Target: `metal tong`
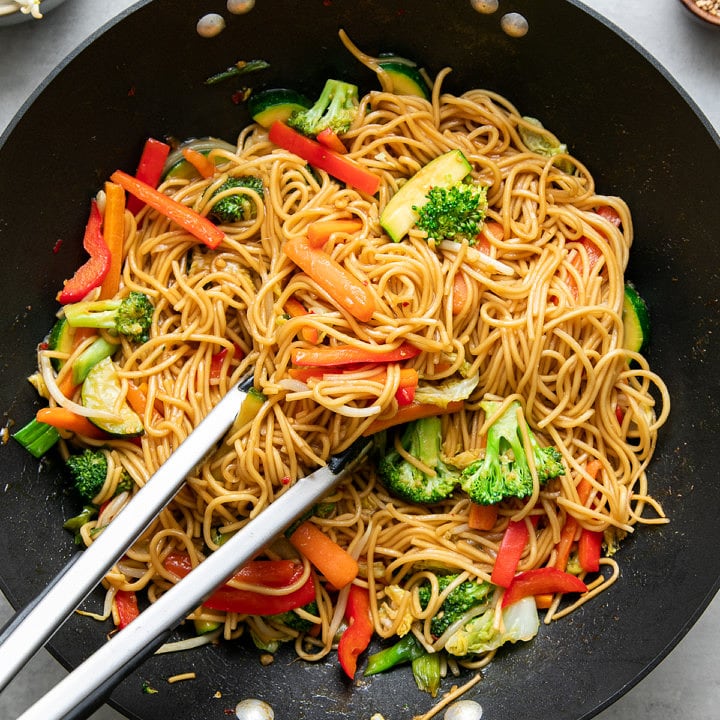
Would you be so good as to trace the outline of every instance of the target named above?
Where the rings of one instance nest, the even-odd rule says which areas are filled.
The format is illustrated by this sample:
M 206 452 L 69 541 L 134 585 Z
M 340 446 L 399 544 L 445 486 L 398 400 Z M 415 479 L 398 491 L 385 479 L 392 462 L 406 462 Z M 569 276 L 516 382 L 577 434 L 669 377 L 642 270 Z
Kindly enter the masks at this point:
M 369 439 L 360 439 L 341 454 L 332 457 L 326 466 L 297 482 L 184 578 L 141 613 L 135 620 L 115 635 L 24 713 L 19 720 L 63 720 L 86 717 L 99 707 L 113 688 L 161 645 L 179 623 L 242 565 L 256 555 L 281 532 L 324 495 L 366 454 L 371 444 Z M 248 377 L 235 385 L 139 491 L 90 546 L 76 555 L 34 601 L 10 620 L 0 633 L 0 690 L 4 687 L 34 654 L 57 630 L 98 584 L 107 572 L 170 501 L 184 483 L 185 478 L 232 426 L 252 380 Z

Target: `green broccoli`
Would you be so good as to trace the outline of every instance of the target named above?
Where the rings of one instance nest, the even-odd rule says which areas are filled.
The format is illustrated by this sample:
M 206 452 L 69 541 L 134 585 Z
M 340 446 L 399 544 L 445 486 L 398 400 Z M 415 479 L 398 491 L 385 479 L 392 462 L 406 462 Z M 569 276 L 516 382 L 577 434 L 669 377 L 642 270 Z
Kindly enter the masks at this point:
M 481 504 L 493 504 L 510 497 L 525 498 L 533 492 L 533 481 L 523 442 L 523 434 L 517 420 L 517 410 L 522 406 L 515 400 L 507 409 L 489 428 L 485 456 L 464 469 L 460 475 L 460 484 L 474 502 Z M 541 483 L 565 473 L 561 455 L 555 447 L 541 447 L 526 422 L 526 431 L 538 476 Z M 489 417 L 499 409 L 501 403 L 494 401 L 482 401 L 480 405 Z
M 91 501 L 101 490 L 106 480 L 108 468 L 107 458 L 102 450 L 85 449 L 82 453 L 68 456 L 66 463 L 72 475 L 75 487 L 82 497 Z
M 134 342 L 146 342 L 149 336 L 149 329 L 151 325 L 154 308 L 148 296 L 138 291 L 131 291 L 124 299 L 109 299 L 86 301 L 65 305 L 63 309 L 68 323 L 73 327 L 84 327 L 105 329 L 114 334 L 124 335 Z
M 289 628 L 301 632 L 307 632 L 313 627 L 314 623 L 303 617 L 293 610 L 272 616 L 269 619 L 278 621 Z M 313 600 L 302 608 L 306 612 L 311 615 L 318 616 L 319 610 L 317 602 Z
M 471 245 L 475 244 L 477 235 L 481 232 L 487 207 L 487 192 L 485 187 L 462 181 L 448 187 L 437 185 L 432 187 L 426 195 L 426 202 L 420 206 L 413 205 L 413 210 L 418 214 L 417 227 L 425 232 L 429 238 L 437 245 L 446 240 L 459 242 L 466 241 Z
M 444 600 L 439 610 L 431 620 L 430 629 L 433 635 L 437 637 L 441 636 L 450 625 L 458 620 L 476 605 L 485 604 L 492 589 L 492 585 L 487 582 L 479 582 L 471 580 L 465 580 L 455 587 Z M 428 582 L 418 587 L 418 597 L 421 607 L 425 610 L 431 598 L 431 586 Z M 451 583 L 457 579 L 458 574 L 451 574 L 447 575 L 439 575 L 437 579 L 440 592 L 444 591 Z
M 459 472 L 444 463 L 441 457 L 441 421 L 439 417 L 421 418 L 406 424 L 400 441 L 401 445 L 409 454 L 434 471 L 433 475 L 426 474 L 420 468 L 409 462 L 396 450 L 392 449 L 385 455 L 381 457 L 378 466 L 379 478 L 388 491 L 404 500 L 415 503 L 436 503 L 450 496 L 459 480 Z
M 294 111 L 287 120 L 287 124 L 307 136 L 314 137 L 324 130 L 329 129 L 339 135 L 347 132 L 358 114 L 359 104 L 357 86 L 338 80 L 328 79 L 320 96 L 311 108 Z
M 235 223 L 240 221 L 253 219 L 257 214 L 257 209 L 254 201 L 248 194 L 241 192 L 234 192 L 216 201 L 209 213 L 214 220 L 221 223 Z M 249 175 L 250 176 L 230 177 L 216 189 L 211 198 L 230 190 L 241 189 L 248 189 L 253 191 L 262 198 L 264 194 L 264 188 L 262 180 L 258 177 Z

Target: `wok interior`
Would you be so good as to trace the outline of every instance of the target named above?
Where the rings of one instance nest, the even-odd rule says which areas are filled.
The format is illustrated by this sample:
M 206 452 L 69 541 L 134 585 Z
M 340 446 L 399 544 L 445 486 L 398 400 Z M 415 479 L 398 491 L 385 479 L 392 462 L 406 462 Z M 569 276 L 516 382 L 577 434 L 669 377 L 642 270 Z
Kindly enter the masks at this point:
M 249 15 L 229 17 L 227 30 L 211 41 L 196 36 L 195 20 L 213 8 L 207 0 L 187 0 L 181 12 L 171 0 L 154 0 L 118 22 L 73 58 L 42 91 L 0 148 L 2 275 L 2 404 L 8 420 L 23 424 L 38 405 L 26 378 L 33 368 L 35 347 L 52 323 L 57 290 L 83 257 L 79 241 L 90 197 L 116 167 L 132 171 L 145 137 L 214 135 L 232 141 L 248 119 L 244 105 L 233 103 L 234 85 L 205 86 L 203 79 L 241 59 L 265 58 L 272 67 L 245 81 L 252 87 L 288 86 L 315 95 L 328 76 L 352 80 L 366 90 L 375 86 L 373 76 L 347 54 L 336 35 L 341 26 L 360 48 L 374 55 L 387 50 L 415 59 L 433 75 L 446 65 L 454 68 L 444 85 L 452 93 L 479 86 L 503 93 L 525 113 L 539 117 L 591 169 L 602 193 L 622 195 L 632 209 L 636 236 L 628 275 L 649 303 L 652 319 L 651 366 L 667 380 L 674 405 L 649 474 L 652 490 L 673 520 L 669 526 L 642 529 L 622 547 L 620 583 L 567 619 L 545 628 L 533 643 L 501 652 L 472 693 L 493 719 L 590 717 L 640 678 L 671 649 L 705 607 L 718 587 L 720 561 L 702 549 L 720 540 L 708 447 L 718 432 L 717 361 L 712 342 L 718 335 L 718 244 L 711 241 L 720 221 L 720 204 L 710 195 L 720 156 L 717 141 L 664 75 L 617 34 L 571 2 L 554 3 L 552 12 L 538 2 L 517 0 L 512 7 L 528 17 L 529 35 L 516 40 L 502 33 L 499 14 L 481 16 L 466 0 L 410 4 L 395 0 L 311 3 L 259 0 Z M 409 674 L 378 676 L 355 687 L 344 681 L 332 659 L 319 665 L 298 664 L 290 650 L 262 668 L 252 647 L 242 643 L 150 660 L 118 689 L 112 701 L 131 717 L 217 717 L 245 696 L 268 699 L 279 717 L 366 717 L 376 711 L 391 719 L 421 713 L 432 700 L 416 690 Z M 61 529 L 63 519 L 77 511 L 78 501 L 68 493 L 57 461 L 36 463 L 12 442 L 4 447 L 6 490 L 0 507 L 3 590 L 18 607 L 27 603 L 75 551 L 70 535 Z M 71 619 L 52 640 L 52 651 L 70 667 L 103 642 L 105 630 L 80 617 Z M 142 695 L 141 684 L 195 669 L 199 678 L 153 695 Z

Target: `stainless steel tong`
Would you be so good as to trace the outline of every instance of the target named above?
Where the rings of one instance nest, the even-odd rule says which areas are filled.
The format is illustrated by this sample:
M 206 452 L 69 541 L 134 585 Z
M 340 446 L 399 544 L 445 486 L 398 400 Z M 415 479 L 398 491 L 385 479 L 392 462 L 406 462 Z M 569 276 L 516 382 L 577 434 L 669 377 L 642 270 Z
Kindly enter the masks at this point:
M 156 650 L 185 616 L 198 606 L 239 567 L 256 555 L 281 532 L 324 495 L 367 453 L 371 441 L 362 438 L 341 454 L 331 458 L 327 465 L 297 482 L 182 580 L 141 613 L 135 620 L 114 636 L 23 714 L 20 720 L 62 720 L 87 717 L 102 703 L 112 688 Z M 31 604 L 16 615 L 0 632 L 0 690 L 6 685 L 33 655 L 56 631 L 99 583 L 103 577 L 180 489 L 186 477 L 233 424 L 251 382 L 247 379 L 236 384 L 149 480 L 89 547 L 75 556 L 43 592 Z

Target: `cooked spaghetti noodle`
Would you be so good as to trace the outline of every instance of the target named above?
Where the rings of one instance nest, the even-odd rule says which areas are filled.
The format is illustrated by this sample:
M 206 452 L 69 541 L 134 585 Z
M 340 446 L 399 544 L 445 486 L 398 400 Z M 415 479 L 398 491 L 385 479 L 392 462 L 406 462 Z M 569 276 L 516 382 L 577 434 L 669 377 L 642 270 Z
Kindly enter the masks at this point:
M 480 400 L 519 401 L 533 432 L 561 452 L 566 473 L 541 486 L 536 477 L 531 497 L 500 503 L 496 525 L 486 532 L 469 528 L 470 501 L 462 491 L 433 506 L 411 505 L 388 494 L 369 461 L 331 495 L 311 521 L 359 561 L 358 584 L 369 589 L 373 629 L 383 639 L 412 632 L 427 651 L 442 651 L 445 638 L 432 635 L 429 621 L 446 595 L 433 579 L 436 568 L 488 582 L 509 521 L 525 521 L 530 534 L 517 571 L 552 565 L 567 517 L 575 517 L 579 527 L 604 532 L 609 556 L 635 525 L 667 521 L 650 495 L 646 470 L 670 406 L 667 389 L 642 355 L 624 349 L 622 310 L 625 270 L 633 237 L 631 215 L 622 199 L 599 194 L 589 170 L 575 157 L 538 155 L 525 145 L 519 130 L 528 122 L 506 98 L 478 88 L 457 96 L 442 91 L 444 72 L 435 81 L 431 101 L 377 90 L 361 99 L 359 116 L 344 138 L 352 161 L 380 177 L 378 196 L 367 196 L 310 167 L 299 157 L 270 143 L 266 130 L 253 124 L 241 132 L 234 152 L 218 147 L 209 153 L 217 172 L 207 179 L 168 177 L 159 190 L 206 216 L 219 198 L 213 194 L 229 176 L 252 175 L 263 179 L 264 197 L 245 190 L 258 209 L 254 218 L 222 226 L 226 240 L 213 251 L 151 208 L 125 215 L 125 249 L 120 296 L 134 290 L 145 292 L 156 306 L 150 340 L 137 346 L 124 340 L 116 359 L 124 385 L 142 388 L 146 397 L 142 440 L 82 441 L 105 449 L 109 462 L 107 482 L 93 502 L 104 506 L 97 520 L 81 529 L 85 543 L 117 514 L 132 492 L 115 493 L 125 470 L 140 487 L 236 381 L 249 371 L 267 400 L 252 420 L 235 426 L 221 447 L 198 468 L 175 499 L 105 579 L 110 592 L 145 590 L 151 600 L 178 579 L 163 563 L 172 552 L 183 552 L 196 565 L 226 537 L 258 514 L 295 481 L 397 413 L 402 368 L 414 368 L 426 386 L 477 375 L 477 386 L 460 410 L 442 416 L 444 458 L 462 468 L 481 455 L 488 424 Z M 435 249 L 417 227 L 401 242 L 392 242 L 379 226 L 379 214 L 404 181 L 438 155 L 457 148 L 469 159 L 473 180 L 487 187 L 487 221 L 495 227 L 478 247 L 452 242 Z M 198 608 L 192 617 L 222 624 L 224 638 L 235 638 L 248 627 L 263 646 L 294 639 L 298 656 L 316 660 L 330 652 L 343 619 L 349 589 L 338 592 L 317 580 L 317 615 L 299 612 L 316 625 L 317 632 L 302 634 L 271 618 Z M 367 287 L 375 308 L 369 321 L 359 321 L 285 255 L 284 246 L 291 238 L 305 238 L 312 223 L 332 219 L 358 219 L 359 231 L 334 233 L 322 249 Z M 370 353 L 409 344 L 421 352 L 411 359 L 381 368 L 369 362 L 305 377 L 292 372 L 294 351 L 316 347 L 302 331 L 310 329 L 324 346 L 350 346 Z M 298 556 L 281 540 L 266 551 L 269 558 Z M 429 606 L 421 608 L 416 591 L 423 582 L 433 587 Z M 600 575 L 583 601 L 614 581 L 616 574 Z M 310 577 L 310 564 L 303 560 L 303 575 L 282 592 L 294 591 Z M 493 652 L 463 659 L 473 669 L 484 666 Z M 51 389 L 60 380 L 41 357 L 46 383 Z M 581 501 L 576 488 L 583 477 L 591 486 L 589 499 Z M 308 313 L 294 316 L 287 309 L 290 299 L 299 301 Z M 612 208 L 620 223 L 610 222 L 599 208 Z M 601 465 L 596 477 L 585 470 L 594 459 Z M 546 617 L 560 614 L 558 595 Z M 591 262 L 587 240 L 600 252 Z M 456 281 L 462 283 L 464 298 L 458 302 Z M 561 169 L 561 160 L 572 162 L 573 172 Z M 616 560 L 605 559 L 602 567 L 617 568 Z

